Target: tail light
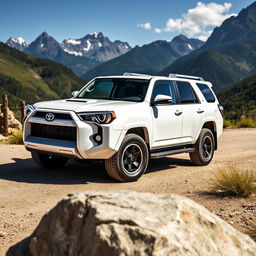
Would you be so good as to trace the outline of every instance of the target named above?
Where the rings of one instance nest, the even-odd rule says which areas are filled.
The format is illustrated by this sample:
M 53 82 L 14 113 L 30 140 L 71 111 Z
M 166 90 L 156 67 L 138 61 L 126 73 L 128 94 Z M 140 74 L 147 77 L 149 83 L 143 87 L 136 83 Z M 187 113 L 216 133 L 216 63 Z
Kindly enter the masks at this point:
M 224 116 L 224 107 L 222 105 L 218 104 L 218 108 L 222 116 Z

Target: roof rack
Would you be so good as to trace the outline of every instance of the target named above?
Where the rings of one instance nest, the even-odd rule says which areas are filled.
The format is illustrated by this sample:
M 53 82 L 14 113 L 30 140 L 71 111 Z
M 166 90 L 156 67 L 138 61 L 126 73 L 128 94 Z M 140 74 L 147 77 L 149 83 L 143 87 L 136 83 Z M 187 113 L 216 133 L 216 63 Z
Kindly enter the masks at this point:
M 201 77 L 193 76 L 178 74 L 173 74 L 171 73 L 170 72 L 169 77 L 184 78 L 196 80 L 204 81 L 205 80 Z
M 132 73 L 126 72 L 122 75 L 125 76 L 150 76 L 151 78 L 151 75 L 146 74 Z

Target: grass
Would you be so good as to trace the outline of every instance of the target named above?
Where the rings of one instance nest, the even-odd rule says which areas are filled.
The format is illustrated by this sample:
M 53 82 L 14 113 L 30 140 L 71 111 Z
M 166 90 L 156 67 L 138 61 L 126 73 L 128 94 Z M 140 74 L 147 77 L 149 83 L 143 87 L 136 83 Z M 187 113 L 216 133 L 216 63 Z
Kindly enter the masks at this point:
M 251 170 L 242 170 L 235 166 L 227 166 L 222 168 L 218 168 L 216 173 L 214 175 L 210 182 L 210 188 L 213 192 L 242 197 L 247 197 L 251 195 L 256 193 L 256 179 L 255 172 Z
M 11 136 L 8 138 L 7 142 L 11 144 L 23 144 L 23 138 L 22 131 L 19 129 L 15 129 Z
M 237 127 L 242 128 L 255 128 L 256 126 L 255 122 L 250 118 L 246 117 L 241 117 L 239 121 L 237 123 Z
M 223 128 L 232 127 L 234 127 L 234 125 L 231 120 L 227 120 L 225 119 L 223 123 Z

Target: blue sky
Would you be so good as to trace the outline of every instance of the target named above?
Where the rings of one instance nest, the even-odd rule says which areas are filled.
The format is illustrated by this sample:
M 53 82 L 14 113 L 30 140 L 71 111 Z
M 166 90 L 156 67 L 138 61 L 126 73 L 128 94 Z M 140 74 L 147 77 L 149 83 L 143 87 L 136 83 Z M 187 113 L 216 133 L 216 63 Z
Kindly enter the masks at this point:
M 42 1 L 30 0 L 16 0 L 8 1 L 2 0 L 0 3 L 0 41 L 4 42 L 11 36 L 16 37 L 20 36 L 29 41 L 33 41 L 41 32 L 46 31 L 60 42 L 64 39 L 71 38 L 80 38 L 89 33 L 97 31 L 102 32 L 112 40 L 118 39 L 129 42 L 133 46 L 146 44 L 156 40 L 171 40 L 176 34 L 183 33 L 190 37 L 207 38 L 214 27 L 231 14 L 237 14 L 241 9 L 246 7 L 255 1 L 247 0 L 221 1 L 217 0 L 207 1 L 182 0 L 174 1 L 156 0 L 152 1 L 140 0 L 131 0 L 127 1 L 113 0 L 84 1 L 80 0 L 67 1 L 65 0 L 46 0 Z

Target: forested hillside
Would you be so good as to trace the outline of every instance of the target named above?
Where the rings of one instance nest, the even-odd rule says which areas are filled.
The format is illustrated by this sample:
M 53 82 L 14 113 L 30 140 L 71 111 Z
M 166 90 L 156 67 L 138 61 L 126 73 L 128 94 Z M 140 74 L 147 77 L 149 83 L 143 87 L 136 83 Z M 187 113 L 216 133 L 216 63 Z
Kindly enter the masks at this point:
M 252 76 L 252 77 L 247 78 L 236 84 L 231 88 L 227 90 L 220 94 L 219 95 L 219 99 L 220 103 L 224 106 L 225 110 L 225 118 L 227 119 L 236 120 L 238 119 L 242 116 L 240 115 L 251 116 L 252 112 L 256 110 L 256 76 Z
M 15 105 L 21 99 L 25 100 L 28 103 L 32 103 L 38 101 L 70 97 L 73 90 L 77 90 L 83 86 L 84 82 L 81 78 L 77 77 L 70 69 L 61 64 L 59 64 L 49 60 L 37 58 L 9 47 L 6 44 L 0 43 L 0 94 L 4 93 L 9 95 L 10 103 Z

